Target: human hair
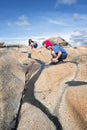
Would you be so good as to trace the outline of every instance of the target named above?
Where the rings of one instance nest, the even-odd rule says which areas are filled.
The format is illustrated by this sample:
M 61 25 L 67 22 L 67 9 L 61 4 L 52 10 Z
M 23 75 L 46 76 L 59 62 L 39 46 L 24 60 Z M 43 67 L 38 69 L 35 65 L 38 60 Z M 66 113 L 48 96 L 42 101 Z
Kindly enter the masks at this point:
M 45 42 L 44 40 L 42 43 L 43 47 L 45 43 Z
M 32 41 L 33 43 L 35 42 L 31 39 L 28 39 L 30 40 L 28 42 L 30 47 Z

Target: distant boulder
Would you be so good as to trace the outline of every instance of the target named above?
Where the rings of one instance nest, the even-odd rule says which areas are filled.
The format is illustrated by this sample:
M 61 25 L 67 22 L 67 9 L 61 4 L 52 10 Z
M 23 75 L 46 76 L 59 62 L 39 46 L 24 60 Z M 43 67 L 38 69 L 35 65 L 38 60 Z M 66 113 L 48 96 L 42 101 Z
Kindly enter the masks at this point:
M 49 40 L 54 44 L 56 44 L 64 46 L 68 46 L 70 44 L 62 38 L 60 37 L 51 37 L 47 40 Z
M 4 45 L 4 42 L 0 42 L 0 46 Z
M 6 47 L 5 43 L 4 42 L 0 42 L 0 48 L 5 47 Z

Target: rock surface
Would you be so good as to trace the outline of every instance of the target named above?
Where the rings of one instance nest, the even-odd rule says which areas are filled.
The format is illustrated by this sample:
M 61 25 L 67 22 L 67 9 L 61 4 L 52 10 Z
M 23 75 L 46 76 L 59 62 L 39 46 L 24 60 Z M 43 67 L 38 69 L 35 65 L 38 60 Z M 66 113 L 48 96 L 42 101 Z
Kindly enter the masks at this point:
M 0 49 L 0 116 L 0 130 L 12 130 L 13 128 L 16 130 L 87 130 L 87 93 L 87 47 L 79 47 L 73 48 L 69 47 L 65 47 L 68 53 L 68 56 L 64 63 L 54 65 L 50 65 L 46 66 L 45 64 L 51 57 L 50 53 L 49 51 L 42 47 L 43 48 L 33 49 L 31 50 L 27 48 L 10 48 L 6 48 Z M 31 53 L 31 58 L 28 58 L 28 53 Z
M 68 42 L 66 41 L 64 41 L 66 40 L 60 37 L 50 37 L 49 39 L 53 44 L 57 44 L 60 45 L 65 46 L 69 45 L 70 46 Z

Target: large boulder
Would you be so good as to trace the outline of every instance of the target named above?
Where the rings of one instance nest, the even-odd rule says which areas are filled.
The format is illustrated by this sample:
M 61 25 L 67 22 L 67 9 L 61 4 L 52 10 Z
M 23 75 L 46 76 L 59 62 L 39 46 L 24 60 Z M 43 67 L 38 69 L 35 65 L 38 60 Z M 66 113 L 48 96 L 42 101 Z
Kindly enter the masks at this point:
M 51 66 L 44 66 L 44 67 L 39 75 L 37 71 L 36 76 L 33 76 L 29 82 L 28 86 L 27 87 L 23 104 L 20 115 L 19 121 L 18 130 L 22 129 L 21 127 L 22 125 L 24 129 L 25 128 L 29 127 L 31 129 L 36 129 L 34 130 L 40 129 L 51 129 L 53 125 L 55 125 L 54 130 L 56 126 L 58 130 L 62 130 L 63 129 L 58 126 L 58 121 L 56 125 L 54 122 L 55 118 L 59 119 L 59 121 L 64 130 L 73 130 L 71 129 L 78 130 L 82 130 L 82 129 L 86 130 L 87 126 L 86 113 L 87 106 L 86 102 L 87 96 L 86 96 L 87 76 L 87 72 L 86 74 L 87 68 L 87 58 L 86 51 L 87 53 L 87 48 L 78 48 L 72 48 L 66 47 L 65 49 L 69 52 L 69 56 L 63 64 L 59 64 Z M 32 58 L 33 58 L 37 59 L 43 63 L 48 61 L 50 57 L 50 55 L 49 51 L 43 48 L 40 48 L 42 49 L 32 51 Z M 53 119 L 51 125 L 50 123 L 48 119 L 48 122 L 44 115 L 43 114 L 42 120 L 40 116 L 40 114 L 44 112 L 47 117 L 49 113 Z M 30 110 L 31 110 L 30 106 L 32 107 L 32 111 L 37 111 L 39 107 L 38 121 L 36 118 L 35 119 L 36 124 L 33 127 L 34 121 L 34 117 L 38 117 L 37 116 L 37 114 L 30 114 Z M 47 124 L 44 123 L 44 118 L 47 123 Z M 26 110 L 29 114 L 25 114 L 27 113 L 25 112 Z M 48 124 L 50 124 L 50 127 L 50 128 L 47 125 Z M 45 124 L 44 128 L 42 124 Z M 36 110 L 34 110 L 34 109 L 36 106 Z M 26 117 L 28 118 L 26 120 L 25 116 Z M 35 81 L 35 77 L 37 77 L 36 79 Z M 31 103 L 33 106 L 30 105 Z M 23 123 L 26 122 L 26 124 Z M 84 99 L 83 97 L 84 94 Z M 43 123 L 42 121 L 43 118 Z
M 87 126 L 87 101 L 86 103 L 87 95 L 86 97 L 87 89 L 86 90 L 87 82 L 87 48 L 85 47 L 77 47 L 75 48 L 64 46 L 68 53 L 68 56 L 64 63 L 62 63 L 54 65 L 45 65 L 46 61 L 47 63 L 51 57 L 50 52 L 46 48 L 30 49 L 21 48 L 9 49 L 11 48 L 6 49 L 4 48 L 0 50 L 0 91 L 0 116 L 0 130 L 7 129 L 11 130 L 15 123 L 17 130 L 25 130 L 23 129 L 30 130 L 57 130 L 86 130 Z M 28 58 L 28 52 L 31 53 L 31 58 Z
M 12 52 L 12 49 L 11 51 L 8 49 L 4 48 L 0 50 L 0 130 L 10 130 L 15 127 L 16 118 L 18 113 L 19 108 L 22 95 L 23 89 L 24 91 L 25 81 L 25 72 L 26 72 L 22 65 L 15 57 L 11 56 Z M 13 51 L 14 53 L 14 50 Z
M 0 48 L 6 47 L 5 43 L 4 42 L 0 42 Z
M 69 44 L 67 41 L 60 37 L 50 37 L 49 40 L 54 44 L 56 44 L 64 46 L 68 46 Z

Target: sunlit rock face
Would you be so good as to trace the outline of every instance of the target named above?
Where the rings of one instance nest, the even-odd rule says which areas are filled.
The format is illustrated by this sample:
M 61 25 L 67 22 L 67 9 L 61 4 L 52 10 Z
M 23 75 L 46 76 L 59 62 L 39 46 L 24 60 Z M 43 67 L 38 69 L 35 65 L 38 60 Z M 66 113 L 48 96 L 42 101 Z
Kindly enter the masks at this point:
M 2 49 L 0 49 L 0 130 L 11 129 L 15 126 L 16 116 L 17 116 L 20 104 L 21 96 L 22 98 L 22 93 L 24 89 L 25 83 L 25 74 L 28 68 L 29 67 L 24 66 L 22 61 L 23 61 L 24 58 L 26 61 L 26 54 L 23 54 L 21 50 L 20 52 L 19 49 L 15 48 L 17 49 L 8 48 L 10 49 L 4 48 Z
M 66 60 L 62 63 L 54 65 L 50 65 L 46 66 L 45 63 L 48 62 L 51 57 L 50 53 L 51 52 L 43 47 L 36 49 L 21 48 L 11 49 L 6 49 L 4 48 L 0 50 L 0 89 L 1 87 L 0 96 L 1 101 L 0 104 L 0 111 L 1 115 L 0 120 L 0 126 L 1 130 L 9 128 L 10 129 L 14 127 L 18 130 L 74 130 L 86 130 L 87 128 L 87 92 L 87 47 L 74 47 L 76 48 L 69 47 L 65 46 L 67 47 L 64 47 L 68 53 L 68 56 Z M 28 57 L 29 52 L 31 54 L 31 58 Z
M 61 105 L 59 109 L 59 114 L 60 120 L 64 129 L 64 130 L 68 129 L 69 130 L 73 129 L 80 130 L 84 129 L 85 130 L 87 129 L 87 100 L 86 102 L 87 97 L 86 92 L 87 94 L 87 59 L 86 48 L 84 47 L 85 48 L 81 47 L 76 48 L 78 49 L 74 49 L 76 50 L 78 54 L 74 59 L 77 63 L 77 70 L 75 71 L 76 73 L 73 80 L 67 80 L 69 81 L 65 83 L 69 86 L 68 87 L 66 91 L 63 96 L 63 101 L 62 99 Z
M 64 46 L 68 46 L 69 44 L 66 40 L 61 37 L 51 37 L 47 40 L 49 40 L 54 44 L 56 44 Z
M 22 92 L 24 88 L 25 80 L 25 73 L 19 62 L 16 58 L 12 57 L 12 53 L 14 53 L 14 49 L 12 52 L 12 50 L 4 49 L 0 49 L 0 130 L 5 129 L 3 130 L 7 129 L 11 129 L 14 125 L 14 121 L 16 117 L 16 115 L 18 112 L 21 96 Z

